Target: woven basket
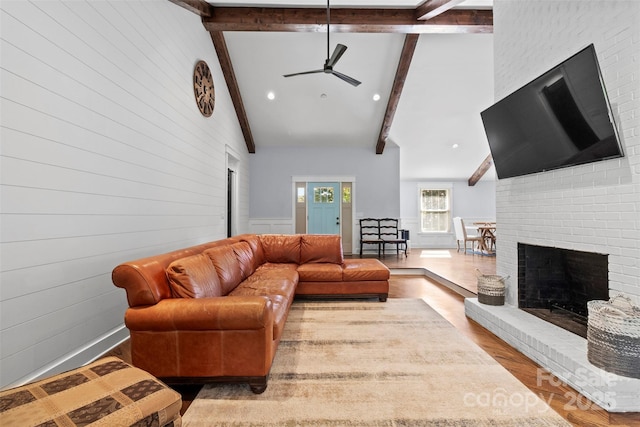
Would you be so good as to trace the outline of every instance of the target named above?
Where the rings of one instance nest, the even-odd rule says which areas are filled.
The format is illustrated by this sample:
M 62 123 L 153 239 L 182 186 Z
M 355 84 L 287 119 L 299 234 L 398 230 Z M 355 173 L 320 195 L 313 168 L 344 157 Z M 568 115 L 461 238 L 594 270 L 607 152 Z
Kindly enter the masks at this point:
M 504 277 L 497 275 L 487 275 L 483 274 L 478 270 L 476 268 L 477 277 L 478 299 L 479 302 L 487 305 L 504 305 L 505 295 L 505 281 L 508 277 Z
M 640 378 L 640 308 L 634 305 L 628 297 L 619 294 L 612 297 L 609 301 L 596 300 L 587 302 L 588 314 L 587 343 L 588 359 L 592 364 L 606 371 L 623 376 L 635 378 Z

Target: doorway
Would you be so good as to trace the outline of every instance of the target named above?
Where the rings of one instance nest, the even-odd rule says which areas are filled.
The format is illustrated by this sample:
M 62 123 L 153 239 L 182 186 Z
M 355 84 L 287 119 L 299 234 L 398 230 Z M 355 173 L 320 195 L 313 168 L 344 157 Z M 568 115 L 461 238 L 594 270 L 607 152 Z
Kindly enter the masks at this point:
M 307 200 L 307 234 L 340 234 L 340 198 L 339 183 L 335 182 L 309 182 L 307 185 L 307 193 L 309 196 Z
M 353 253 L 353 212 L 355 208 L 352 197 L 355 186 L 355 177 L 293 177 L 293 195 L 294 201 L 293 205 L 294 229 L 296 234 L 339 234 L 342 238 L 343 253 L 349 255 Z
M 227 238 L 238 234 L 238 221 L 239 217 L 238 206 L 238 173 L 240 162 L 237 157 L 231 151 L 227 146 L 226 151 L 227 177 L 227 192 L 226 215 L 226 230 Z
M 234 233 L 233 234 L 234 222 L 233 220 L 234 216 L 234 205 L 235 177 L 235 173 L 232 169 L 228 168 L 227 171 L 227 233 L 227 237 L 231 237 Z

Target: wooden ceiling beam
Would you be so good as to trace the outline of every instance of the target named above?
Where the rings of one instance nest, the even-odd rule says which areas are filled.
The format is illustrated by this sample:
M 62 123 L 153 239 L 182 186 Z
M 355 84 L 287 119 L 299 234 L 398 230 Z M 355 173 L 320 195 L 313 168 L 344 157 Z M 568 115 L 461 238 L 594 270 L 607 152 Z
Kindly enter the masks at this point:
M 270 8 L 248 7 L 213 7 L 204 0 L 169 0 L 191 11 L 202 17 L 203 26 L 210 32 L 246 143 L 249 153 L 255 153 L 255 145 L 222 31 L 326 32 L 383 33 L 402 33 L 407 34 L 387 108 L 376 147 L 377 155 L 383 152 L 417 42 L 419 34 L 484 33 L 493 33 L 493 10 L 462 10 L 450 9 L 461 0 L 429 0 L 415 9 L 365 9 L 345 8 L 331 9 L 331 27 L 327 29 L 325 8 Z
M 493 162 L 491 155 L 488 155 L 477 169 L 468 180 L 468 186 L 474 186 L 490 168 Z
M 390 33 L 420 34 L 433 33 L 493 33 L 493 10 L 483 10 L 451 9 L 428 20 L 417 20 L 415 9 L 371 9 L 337 8 L 331 10 L 331 32 Z M 203 24 L 208 31 L 266 31 L 289 32 L 326 32 L 326 9 L 312 8 L 269 8 L 247 7 L 214 7 L 212 16 L 203 18 Z
M 417 7 L 415 13 L 415 18 L 418 20 L 426 20 L 431 19 L 445 12 L 455 6 L 464 1 L 465 0 L 427 0 L 422 4 Z
M 246 113 L 233 68 L 224 37 L 221 32 L 209 31 L 211 39 L 217 54 L 221 67 L 243 135 L 249 153 L 255 153 L 255 145 L 249 123 Z M 171 2 L 188 10 L 204 19 L 213 15 L 213 8 L 206 0 L 170 0 Z
M 390 130 L 406 79 L 419 37 L 419 34 L 406 34 L 405 40 L 396 72 L 392 88 L 377 143 L 376 148 L 376 154 L 383 154 L 384 149 L 388 135 Z
M 214 31 L 210 33 L 211 38 L 218 57 L 227 86 L 236 112 L 245 141 L 249 153 L 255 153 L 255 145 L 244 106 L 235 75 L 224 37 L 221 32 Z
M 169 1 L 190 11 L 201 17 L 208 17 L 212 15 L 213 8 L 207 1 L 203 0 L 169 0 Z

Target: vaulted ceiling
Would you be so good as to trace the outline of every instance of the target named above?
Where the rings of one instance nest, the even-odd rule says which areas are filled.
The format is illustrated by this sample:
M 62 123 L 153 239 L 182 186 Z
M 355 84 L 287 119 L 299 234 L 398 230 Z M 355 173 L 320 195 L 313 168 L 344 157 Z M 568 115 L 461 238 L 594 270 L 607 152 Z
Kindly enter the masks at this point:
M 254 153 L 265 147 L 344 146 L 368 147 L 380 155 L 392 145 L 400 146 L 401 180 L 469 179 L 471 185 L 481 178 L 493 180 L 495 176 L 479 113 L 493 102 L 493 25 L 492 0 L 331 0 L 330 17 L 331 26 L 327 37 L 327 0 L 223 0 L 170 0 L 201 16 L 204 27 L 210 32 L 242 127 L 248 151 Z M 330 74 L 320 73 L 284 78 L 285 74 L 321 69 L 338 42 L 348 47 L 334 69 L 363 83 L 356 87 Z

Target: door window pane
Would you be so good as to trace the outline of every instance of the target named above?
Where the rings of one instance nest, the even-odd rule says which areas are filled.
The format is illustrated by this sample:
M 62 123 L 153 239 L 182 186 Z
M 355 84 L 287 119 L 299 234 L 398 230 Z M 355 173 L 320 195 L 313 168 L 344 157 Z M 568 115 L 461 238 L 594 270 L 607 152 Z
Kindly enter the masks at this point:
M 334 203 L 334 191 L 333 187 L 314 187 L 314 203 Z
M 344 186 L 342 189 L 343 193 L 342 198 L 342 202 L 345 203 L 351 203 L 351 187 L 347 186 Z

